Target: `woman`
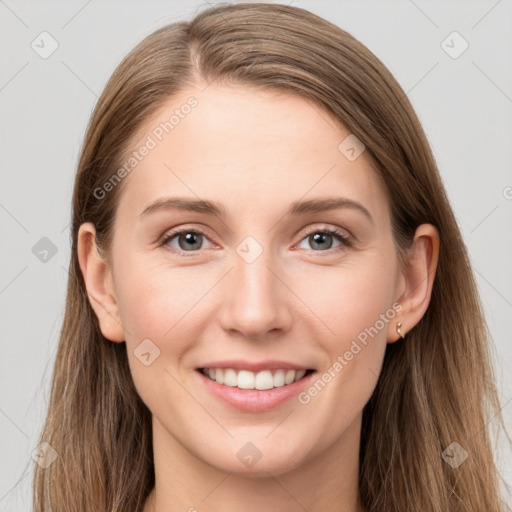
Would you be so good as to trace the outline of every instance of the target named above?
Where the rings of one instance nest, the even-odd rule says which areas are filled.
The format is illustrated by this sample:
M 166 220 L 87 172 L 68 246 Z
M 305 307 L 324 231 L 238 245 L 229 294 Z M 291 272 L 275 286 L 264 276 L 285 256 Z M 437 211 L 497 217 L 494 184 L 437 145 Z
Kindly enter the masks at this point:
M 404 92 L 379 60 L 348 33 L 303 9 L 275 4 L 241 4 L 210 8 L 191 20 L 158 29 L 135 48 L 115 70 L 94 111 L 81 154 L 73 198 L 73 243 L 66 311 L 56 362 L 48 418 L 41 438 L 56 454 L 52 463 L 35 469 L 34 510 L 101 511 L 249 510 L 438 511 L 503 511 L 487 423 L 501 412 L 487 350 L 488 335 L 466 249 L 441 182 L 428 142 Z

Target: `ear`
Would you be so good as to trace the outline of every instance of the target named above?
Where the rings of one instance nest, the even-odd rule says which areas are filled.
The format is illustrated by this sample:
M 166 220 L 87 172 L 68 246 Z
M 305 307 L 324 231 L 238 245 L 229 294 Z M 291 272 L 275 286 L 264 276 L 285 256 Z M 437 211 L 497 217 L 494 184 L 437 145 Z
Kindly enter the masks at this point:
M 79 229 L 77 243 L 78 259 L 91 305 L 99 321 L 100 328 L 104 337 L 115 342 L 125 342 L 124 330 L 120 320 L 119 310 L 116 298 L 112 274 L 107 262 L 99 253 L 96 243 L 96 233 L 94 225 L 89 222 L 81 225 Z
M 421 320 L 427 309 L 430 301 L 434 279 L 437 267 L 439 252 L 439 235 L 437 230 L 432 224 L 422 224 L 417 228 L 412 245 L 408 252 L 407 260 L 403 269 L 401 278 L 402 288 L 405 288 L 401 296 L 398 300 L 402 308 L 398 314 L 395 322 L 389 323 L 388 342 L 391 343 L 401 339 L 397 331 L 397 325 L 400 321 L 402 335 L 410 330 Z

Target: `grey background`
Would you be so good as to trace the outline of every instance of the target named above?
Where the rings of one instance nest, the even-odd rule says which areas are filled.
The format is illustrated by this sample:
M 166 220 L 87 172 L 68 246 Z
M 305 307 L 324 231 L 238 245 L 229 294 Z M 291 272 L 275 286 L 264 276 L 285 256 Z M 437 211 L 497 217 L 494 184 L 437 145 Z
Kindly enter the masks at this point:
M 0 511 L 31 510 L 32 452 L 36 447 L 46 408 L 51 374 L 64 307 L 68 263 L 70 254 L 69 231 L 71 191 L 79 150 L 90 113 L 106 81 L 122 57 L 146 35 L 166 23 L 192 17 L 206 2 L 146 1 L 27 2 L 0 0 L 0 39 L 1 177 L 0 200 L 1 257 L 0 294 L 1 334 L 0 381 Z M 512 423 L 512 258 L 512 66 L 511 0 L 460 2 L 407 0 L 395 1 L 295 1 L 291 3 L 325 17 L 360 39 L 390 68 L 410 98 L 427 133 L 472 260 L 494 341 L 493 353 L 503 409 L 509 430 Z M 469 43 L 469 48 L 455 60 L 446 53 L 440 43 L 455 30 Z M 49 32 L 59 45 L 53 54 L 44 60 L 30 46 L 43 30 Z M 509 445 L 501 443 L 497 459 L 506 481 L 512 483 L 512 457 Z M 36 244 L 45 236 L 56 246 L 43 263 Z M 460 42 L 447 41 L 456 51 Z

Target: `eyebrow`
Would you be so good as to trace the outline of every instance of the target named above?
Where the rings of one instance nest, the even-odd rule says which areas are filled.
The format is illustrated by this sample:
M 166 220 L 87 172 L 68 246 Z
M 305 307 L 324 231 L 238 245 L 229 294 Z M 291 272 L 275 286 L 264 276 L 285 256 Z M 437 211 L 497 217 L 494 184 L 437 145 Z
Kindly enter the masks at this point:
M 156 211 L 168 209 L 174 209 L 202 213 L 219 217 L 225 217 L 226 213 L 225 209 L 220 203 L 213 201 L 198 199 L 190 199 L 175 197 L 169 197 L 156 200 L 144 209 L 140 215 L 141 219 Z M 339 197 L 328 197 L 302 201 L 298 201 L 292 202 L 284 216 L 301 215 L 310 213 L 314 213 L 343 208 L 356 210 L 364 214 L 373 225 L 373 218 L 368 210 L 361 204 L 351 199 Z

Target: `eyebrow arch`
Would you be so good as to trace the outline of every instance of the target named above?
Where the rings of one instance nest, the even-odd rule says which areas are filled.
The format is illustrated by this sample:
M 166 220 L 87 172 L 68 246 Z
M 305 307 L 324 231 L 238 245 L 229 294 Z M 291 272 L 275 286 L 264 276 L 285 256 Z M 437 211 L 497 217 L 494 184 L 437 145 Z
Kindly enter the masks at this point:
M 216 202 L 198 199 L 189 199 L 174 197 L 169 197 L 156 200 L 143 210 L 139 217 L 144 217 L 155 211 L 166 209 L 175 209 L 203 213 L 220 217 L 225 217 L 225 211 L 223 206 Z
M 156 200 L 143 210 L 140 216 L 142 218 L 156 211 L 166 209 L 176 209 L 186 211 L 191 211 L 221 217 L 225 217 L 226 213 L 224 207 L 219 203 L 213 201 L 197 199 L 190 199 L 175 197 L 169 197 Z M 301 215 L 343 208 L 353 209 L 364 214 L 373 225 L 374 221 L 369 211 L 362 204 L 347 198 L 334 197 L 330 198 L 322 198 L 303 201 L 296 201 L 291 204 L 286 213 L 285 216 Z
M 300 215 L 310 213 L 321 212 L 336 209 L 344 208 L 353 209 L 362 213 L 367 217 L 369 221 L 373 224 L 373 219 L 369 211 L 361 204 L 351 199 L 338 197 L 333 197 L 331 198 L 324 198 L 293 202 L 290 206 L 286 214 L 289 215 Z

